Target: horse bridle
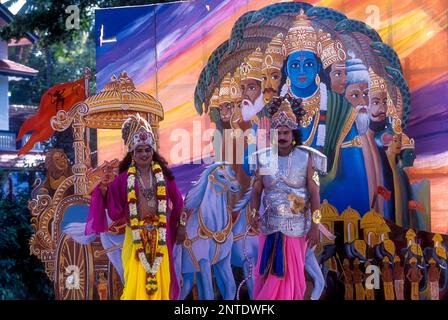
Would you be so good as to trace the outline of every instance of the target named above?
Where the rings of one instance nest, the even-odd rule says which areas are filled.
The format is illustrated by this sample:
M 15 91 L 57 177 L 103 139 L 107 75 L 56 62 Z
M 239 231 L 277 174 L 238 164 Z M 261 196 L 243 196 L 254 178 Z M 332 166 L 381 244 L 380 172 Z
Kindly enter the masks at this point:
M 219 195 L 221 195 L 226 192 L 228 191 L 228 185 L 224 184 L 216 179 L 214 176 L 215 172 L 219 169 L 222 169 L 224 172 L 224 174 L 229 181 L 229 183 L 232 179 L 235 180 L 235 179 L 230 176 L 222 165 L 220 165 L 211 172 L 208 178 L 209 180 L 212 184 L 213 191 Z M 218 191 L 215 185 L 217 185 L 222 188 L 222 191 Z

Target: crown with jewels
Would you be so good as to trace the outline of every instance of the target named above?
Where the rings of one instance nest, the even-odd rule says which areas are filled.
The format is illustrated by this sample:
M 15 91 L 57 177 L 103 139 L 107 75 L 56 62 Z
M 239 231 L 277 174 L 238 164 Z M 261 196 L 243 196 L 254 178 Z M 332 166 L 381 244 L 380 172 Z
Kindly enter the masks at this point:
M 211 98 L 210 97 L 209 109 L 215 108 L 219 108 L 219 88 L 215 88 L 215 89 Z
M 237 103 L 241 102 L 242 97 L 241 86 L 241 81 L 240 68 L 238 67 L 233 74 L 230 80 L 230 98 L 233 102 Z
M 345 63 L 347 56 L 345 48 L 343 44 L 340 40 L 333 40 L 330 34 L 320 29 L 318 32 L 317 52 L 322 62 L 324 70 L 330 66 L 334 63 Z
M 370 86 L 370 94 L 380 92 L 386 92 L 387 89 L 386 82 L 384 79 L 374 72 L 374 70 L 370 67 L 369 66 Z
M 249 56 L 245 58 L 244 62 L 241 64 L 240 69 L 241 80 L 252 79 L 259 80 L 257 81 L 262 81 L 262 74 L 263 54 L 260 47 L 259 47 L 249 55 Z
M 274 37 L 268 45 L 263 58 L 262 70 L 270 69 L 274 68 L 280 70 L 283 66 L 284 59 L 286 58 L 286 48 L 283 42 L 283 35 L 284 34 L 280 33 Z
M 277 111 L 273 115 L 271 119 L 271 126 L 274 130 L 275 129 L 281 126 L 286 126 L 292 130 L 297 129 L 298 124 L 297 119 L 297 118 L 291 107 L 291 105 L 288 99 L 284 99 Z
M 287 55 L 297 51 L 310 51 L 318 54 L 317 48 L 318 42 L 317 32 L 311 24 L 311 22 L 305 14 L 303 10 L 300 10 L 299 15 L 295 19 L 292 27 L 289 29 L 284 42 L 285 42 L 286 50 Z
M 407 149 L 415 149 L 415 143 L 414 139 L 410 138 L 405 134 L 403 132 L 402 137 L 402 150 Z
M 220 86 L 219 91 L 219 104 L 227 103 L 231 103 L 232 102 L 230 93 L 231 75 L 230 73 L 227 73 L 223 79 Z
M 122 129 L 122 137 L 128 149 L 128 152 L 131 152 L 135 150 L 137 146 L 147 145 L 151 147 L 155 150 L 157 150 L 157 148 L 154 134 L 150 125 L 147 120 L 140 116 L 140 114 L 130 116 L 123 124 Z

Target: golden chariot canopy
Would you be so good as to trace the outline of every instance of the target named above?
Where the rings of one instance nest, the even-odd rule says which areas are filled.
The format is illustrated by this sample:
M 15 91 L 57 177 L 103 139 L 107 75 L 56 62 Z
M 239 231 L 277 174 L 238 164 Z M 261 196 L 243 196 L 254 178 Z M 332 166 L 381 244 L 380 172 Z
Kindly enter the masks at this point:
M 100 92 L 87 98 L 85 102 L 88 108 L 88 113 L 84 116 L 84 120 L 87 127 L 101 129 L 120 129 L 125 120 L 130 116 L 138 113 L 148 121 L 155 130 L 158 126 L 159 121 L 163 120 L 164 116 L 163 108 L 160 102 L 155 98 L 149 94 L 137 91 L 133 81 L 124 70 L 119 76 L 112 75 L 111 79 Z

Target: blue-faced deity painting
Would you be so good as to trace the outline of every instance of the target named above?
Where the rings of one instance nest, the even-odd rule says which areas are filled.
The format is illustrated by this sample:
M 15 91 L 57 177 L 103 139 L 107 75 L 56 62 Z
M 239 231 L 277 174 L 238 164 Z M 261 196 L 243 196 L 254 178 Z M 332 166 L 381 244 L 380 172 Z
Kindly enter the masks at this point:
M 320 232 L 318 245 L 307 250 L 303 258 L 306 272 L 306 299 L 349 300 L 424 300 L 448 298 L 448 201 L 446 195 L 448 188 L 448 73 L 446 11 L 442 1 L 381 0 L 376 2 L 343 0 L 278 2 L 270 0 L 194 0 L 162 4 L 97 10 L 95 18 L 96 46 L 96 88 L 103 99 L 113 99 L 110 88 L 116 88 L 124 103 L 116 106 L 122 112 L 128 112 L 127 96 L 135 89 L 139 92 L 142 106 L 149 95 L 161 103 L 150 105 L 149 120 L 155 129 L 160 153 L 167 159 L 184 199 L 188 217 L 185 240 L 174 246 L 173 254 L 180 299 L 254 299 L 257 266 L 282 262 L 282 253 L 268 258 L 259 246 L 260 231 L 253 226 L 252 198 L 261 165 L 250 163 L 250 158 L 260 156 L 260 129 L 269 129 L 270 113 L 287 103 L 297 116 L 294 141 L 303 150 L 313 150 L 324 159 L 312 178 L 320 189 Z M 116 272 L 115 279 L 122 286 L 124 281 L 121 254 L 122 232 L 110 229 L 95 240 L 84 235 L 85 218 L 74 220 L 67 215 L 63 232 L 77 243 L 102 246 Z M 125 156 L 120 131 L 92 125 L 98 130 L 98 164 Z M 371 289 L 364 277 L 371 266 L 383 272 L 380 289 Z M 278 160 L 288 162 L 288 172 L 298 172 L 302 166 L 297 157 Z M 260 211 L 267 210 L 276 199 L 268 197 L 269 189 L 265 189 Z M 272 246 L 287 246 L 280 240 L 267 237 Z M 278 178 L 289 186 L 294 177 Z M 82 208 L 74 206 L 70 214 Z M 85 101 L 91 107 L 93 99 Z M 237 141 L 243 141 L 239 151 Z

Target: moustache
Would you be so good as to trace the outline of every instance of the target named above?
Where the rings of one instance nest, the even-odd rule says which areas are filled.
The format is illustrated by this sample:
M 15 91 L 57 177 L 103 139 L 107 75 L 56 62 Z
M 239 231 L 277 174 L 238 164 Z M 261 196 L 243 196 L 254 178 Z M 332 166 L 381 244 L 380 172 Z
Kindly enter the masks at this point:
M 382 115 L 386 116 L 386 113 L 384 112 L 380 112 L 376 114 L 372 114 L 372 117 L 376 118 Z
M 245 106 L 253 106 L 253 104 L 250 100 L 246 99 L 243 99 L 241 104 Z
M 266 88 L 261 92 L 264 94 L 269 92 L 274 94 L 277 93 L 277 90 L 274 89 L 270 87 Z
M 356 111 L 358 112 L 363 109 L 365 109 L 365 112 L 369 112 L 370 108 L 369 106 L 365 105 L 360 105 L 356 107 Z

